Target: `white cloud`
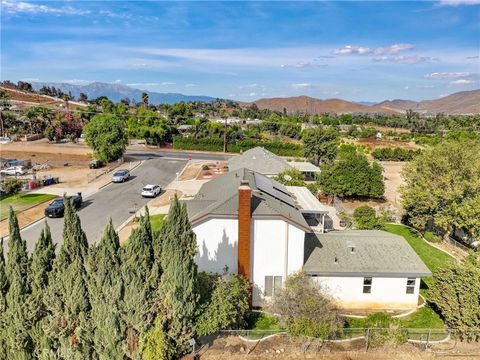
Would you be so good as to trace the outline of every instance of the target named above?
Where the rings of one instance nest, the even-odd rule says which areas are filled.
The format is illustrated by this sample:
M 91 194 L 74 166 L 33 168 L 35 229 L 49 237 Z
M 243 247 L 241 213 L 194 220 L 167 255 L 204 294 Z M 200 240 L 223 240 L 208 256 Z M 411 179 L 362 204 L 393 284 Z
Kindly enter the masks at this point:
M 199 85 L 193 83 L 189 83 L 184 86 L 186 87 L 195 87 Z
M 45 5 L 35 4 L 27 2 L 19 1 L 2 0 L 1 4 L 3 11 L 12 14 L 22 13 L 35 14 L 54 14 L 59 15 L 63 14 L 70 15 L 87 15 L 91 13 L 89 10 L 83 10 L 74 8 L 70 6 L 58 7 L 53 7 Z
M 442 6 L 451 6 L 470 5 L 475 5 L 480 4 L 480 0 L 440 0 L 439 3 Z
M 467 77 L 471 75 L 469 72 L 434 72 L 423 76 L 427 79 L 451 79 Z
M 21 81 L 28 82 L 38 82 L 41 80 L 38 78 L 24 78 L 22 79 L 21 80 Z
M 254 92 L 250 92 L 249 95 L 251 97 L 255 96 L 258 94 Z
M 373 61 L 380 62 L 393 62 L 401 64 L 417 64 L 425 62 L 435 61 L 437 59 L 430 57 L 426 56 L 422 56 L 414 55 L 412 56 L 385 56 L 377 57 L 373 58 Z
M 290 67 L 297 68 L 301 68 L 320 67 L 327 66 L 327 64 L 316 63 L 314 59 L 314 62 L 299 62 L 295 64 L 282 64 L 281 67 L 283 68 Z
M 176 85 L 176 83 L 174 82 L 164 81 L 166 82 L 162 82 L 161 85 L 163 86 Z
M 455 80 L 450 82 L 450 84 L 455 85 L 466 85 L 474 83 L 474 81 L 473 80 L 463 79 L 458 79 L 460 80 Z
M 404 90 L 408 90 L 409 88 L 409 86 L 404 86 Z
M 337 55 L 341 55 L 356 54 L 361 55 L 371 53 L 371 49 L 367 47 L 363 47 L 348 45 L 344 46 L 344 47 L 336 49 L 333 50 L 333 54 Z
M 134 87 L 152 87 L 161 85 L 161 83 L 128 83 L 127 86 Z
M 292 88 L 297 90 L 302 89 L 311 89 L 315 87 L 315 85 L 310 83 L 294 83 L 290 85 Z
M 385 47 L 378 48 L 374 50 L 374 55 L 394 54 L 402 51 L 411 50 L 415 48 L 415 45 L 406 43 L 402 43 L 398 44 L 395 44 Z
M 117 83 L 121 83 L 122 81 L 118 79 L 113 82 Z

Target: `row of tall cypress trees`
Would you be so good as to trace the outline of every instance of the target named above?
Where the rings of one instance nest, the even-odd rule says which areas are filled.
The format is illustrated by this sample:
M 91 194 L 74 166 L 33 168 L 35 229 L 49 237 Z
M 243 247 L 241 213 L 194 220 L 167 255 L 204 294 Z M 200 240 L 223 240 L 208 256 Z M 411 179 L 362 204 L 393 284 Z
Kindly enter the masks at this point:
M 194 259 L 196 248 L 196 240 L 188 219 L 185 206 L 175 199 L 159 233 L 153 235 L 149 219 L 148 209 L 124 246 L 120 246 L 119 239 L 111 221 L 107 225 L 101 239 L 97 244 L 89 246 L 78 216 L 70 203 L 65 201 L 63 243 L 57 252 L 53 243 L 47 222 L 30 257 L 26 248 L 26 242 L 21 238 L 17 219 L 11 209 L 9 221 L 8 257 L 4 258 L 2 241 L 0 252 L 0 359 L 111 359 L 170 358 L 187 352 L 189 348 L 188 341 L 194 334 L 194 318 L 199 299 L 197 281 L 197 269 Z

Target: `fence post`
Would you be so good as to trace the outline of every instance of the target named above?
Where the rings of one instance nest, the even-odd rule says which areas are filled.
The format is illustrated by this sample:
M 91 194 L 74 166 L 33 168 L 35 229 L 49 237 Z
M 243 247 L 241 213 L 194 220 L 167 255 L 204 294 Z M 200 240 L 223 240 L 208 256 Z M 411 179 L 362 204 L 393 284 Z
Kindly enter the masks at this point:
M 366 334 L 366 341 L 365 352 L 369 351 L 368 350 L 369 342 L 370 332 L 370 328 L 368 328 Z
M 428 348 L 429 342 L 431 335 L 432 328 L 431 330 L 430 328 L 427 336 L 427 338 L 425 346 L 425 350 L 429 349 Z

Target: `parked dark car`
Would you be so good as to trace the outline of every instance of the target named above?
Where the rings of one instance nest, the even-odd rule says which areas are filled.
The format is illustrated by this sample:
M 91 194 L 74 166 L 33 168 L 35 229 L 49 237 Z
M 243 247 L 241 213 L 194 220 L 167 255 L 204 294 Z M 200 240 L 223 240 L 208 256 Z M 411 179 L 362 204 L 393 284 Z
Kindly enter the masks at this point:
M 64 204 L 64 197 L 58 197 L 53 200 L 48 206 L 45 210 L 45 216 L 53 218 L 54 217 L 63 217 L 65 209 Z M 76 194 L 78 195 L 68 196 L 67 197 L 68 200 L 73 202 L 75 209 L 79 209 L 81 207 L 83 199 L 82 198 L 81 193 Z
M 97 169 L 103 167 L 103 162 L 99 160 L 94 160 L 89 163 L 89 168 L 92 169 Z

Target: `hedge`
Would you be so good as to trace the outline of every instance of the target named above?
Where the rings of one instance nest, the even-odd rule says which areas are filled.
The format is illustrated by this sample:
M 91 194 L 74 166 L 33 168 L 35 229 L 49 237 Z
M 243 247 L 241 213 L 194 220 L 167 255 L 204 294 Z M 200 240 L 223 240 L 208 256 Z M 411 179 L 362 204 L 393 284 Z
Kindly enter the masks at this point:
M 416 150 L 400 148 L 396 147 L 398 148 L 391 149 L 393 148 L 378 148 L 374 150 L 371 154 L 376 160 L 385 161 L 410 161 L 416 155 L 420 152 L 420 150 Z
M 303 145 L 301 144 L 287 143 L 278 141 L 266 142 L 249 139 L 242 140 L 239 140 L 233 143 L 227 143 L 228 152 L 237 153 L 242 152 L 255 147 L 260 146 L 280 156 L 290 156 L 303 157 Z M 193 150 L 214 151 L 223 151 L 223 139 L 219 138 L 195 138 L 178 136 L 173 139 L 173 149 Z

